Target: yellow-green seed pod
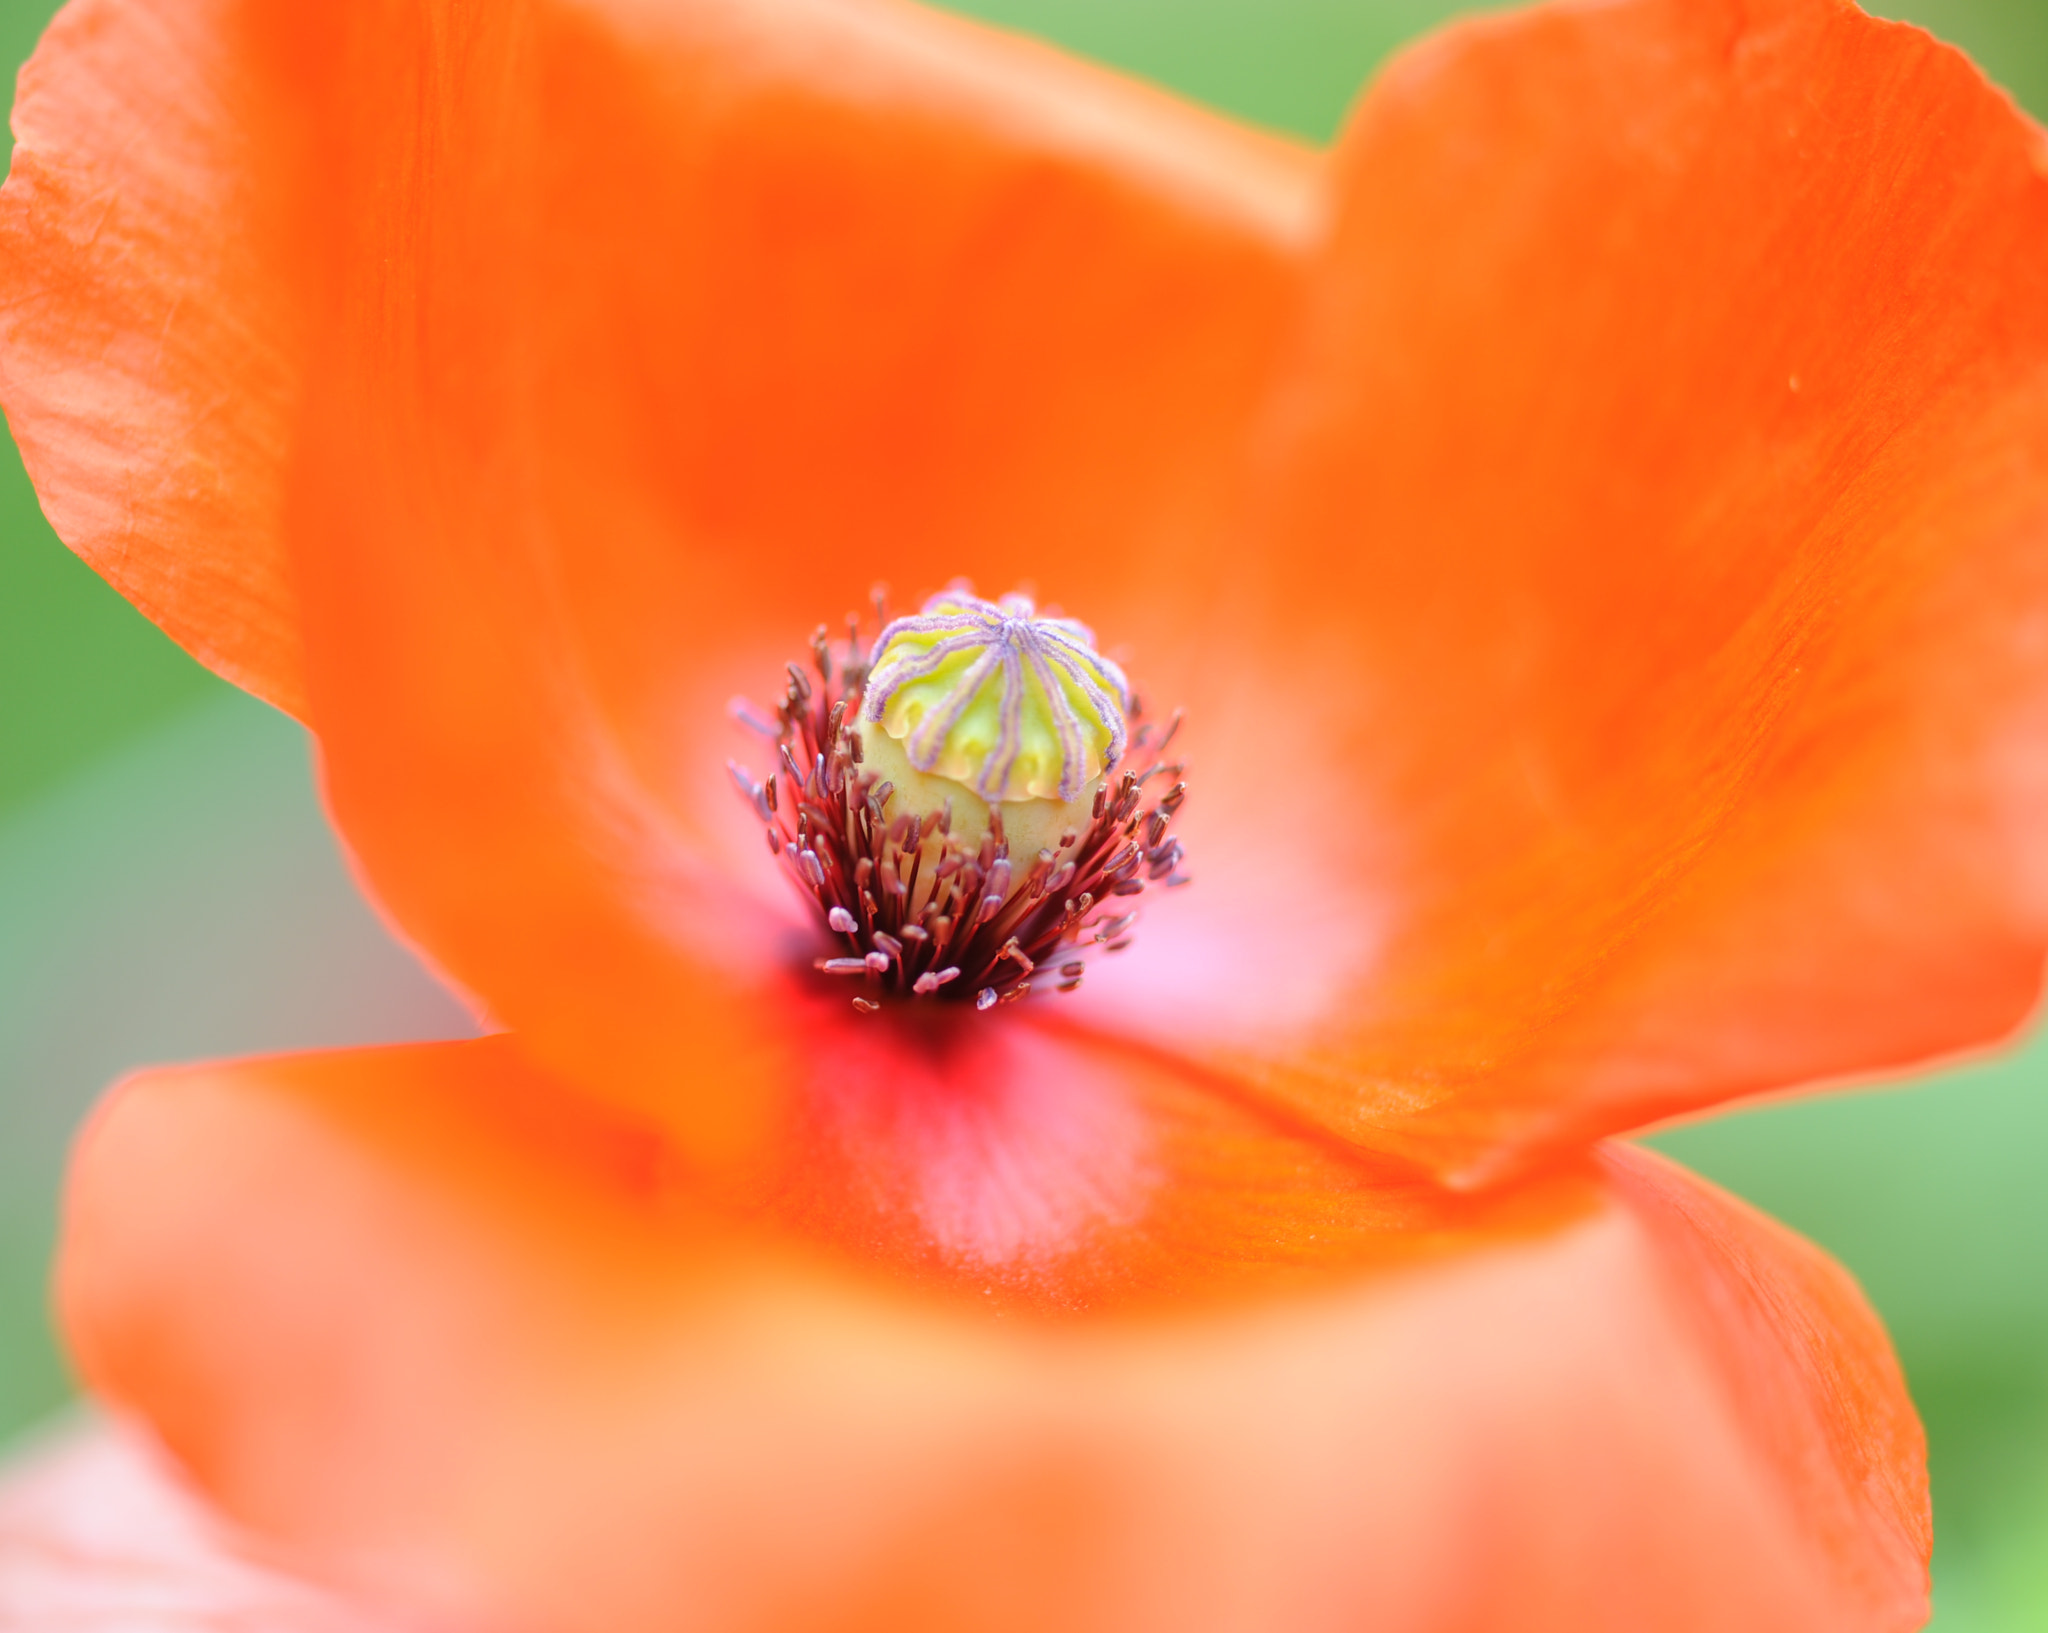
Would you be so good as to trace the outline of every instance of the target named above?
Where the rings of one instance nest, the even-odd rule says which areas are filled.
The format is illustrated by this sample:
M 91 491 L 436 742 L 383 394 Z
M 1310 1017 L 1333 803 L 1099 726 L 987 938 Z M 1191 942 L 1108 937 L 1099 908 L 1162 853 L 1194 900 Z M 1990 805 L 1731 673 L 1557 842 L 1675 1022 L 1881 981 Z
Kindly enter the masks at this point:
M 1120 669 L 1095 652 L 1091 631 L 1074 620 L 1038 617 L 1030 599 L 1016 594 L 991 603 L 955 588 L 932 598 L 919 614 L 891 622 L 876 646 L 862 715 L 900 743 L 911 767 L 965 786 L 986 802 L 1037 800 L 1068 802 L 1116 766 L 1124 752 L 1128 689 Z
M 1016 594 L 991 603 L 956 587 L 930 599 L 919 614 L 891 622 L 875 645 L 861 718 L 865 771 L 893 785 L 889 809 L 929 817 L 950 808 L 958 835 L 973 844 L 989 829 L 992 809 L 999 815 L 1010 854 L 1022 861 L 1089 827 L 1095 791 L 1125 754 L 1128 690 L 1122 671 L 1095 652 L 1091 631 L 1073 620 L 1039 617 L 1030 599 Z

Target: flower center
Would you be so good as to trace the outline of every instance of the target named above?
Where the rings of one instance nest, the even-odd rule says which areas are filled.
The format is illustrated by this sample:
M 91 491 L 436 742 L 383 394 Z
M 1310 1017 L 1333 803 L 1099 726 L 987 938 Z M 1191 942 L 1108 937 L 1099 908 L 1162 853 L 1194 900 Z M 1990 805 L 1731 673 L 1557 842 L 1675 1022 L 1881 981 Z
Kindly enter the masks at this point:
M 988 603 L 956 586 L 932 598 L 918 614 L 888 622 L 865 653 L 855 618 L 839 662 L 822 625 L 814 636 L 812 665 L 788 664 L 789 686 L 770 723 L 738 704 L 739 717 L 775 741 L 779 763 L 763 784 L 733 763 L 733 780 L 765 826 L 768 844 L 838 946 L 815 964 L 827 977 L 859 980 L 854 1007 L 873 1014 L 890 999 L 968 1001 L 984 1012 L 1048 986 L 1065 993 L 1080 986 L 1088 952 L 1126 947 L 1147 884 L 1183 885 L 1181 842 L 1167 832 L 1186 795 L 1181 765 L 1163 759 L 1180 722 L 1177 714 L 1155 735 L 1119 669 L 1097 653 L 1085 625 L 1038 614 L 1023 595 Z
M 921 613 L 891 622 L 878 641 L 861 716 L 901 743 L 911 766 L 962 783 L 984 800 L 1054 799 L 1069 802 L 1123 758 L 1129 692 L 1121 671 L 1094 652 L 1092 632 L 1073 620 L 1037 617 L 1029 599 L 1015 594 L 992 604 L 957 589 L 934 596 Z

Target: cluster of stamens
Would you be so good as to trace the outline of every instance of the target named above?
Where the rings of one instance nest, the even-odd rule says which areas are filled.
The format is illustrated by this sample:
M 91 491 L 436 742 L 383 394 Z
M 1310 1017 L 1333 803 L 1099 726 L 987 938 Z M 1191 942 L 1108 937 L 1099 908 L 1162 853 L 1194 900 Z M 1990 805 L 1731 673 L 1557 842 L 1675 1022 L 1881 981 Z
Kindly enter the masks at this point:
M 968 1002 L 983 1012 L 1046 988 L 1069 993 L 1081 984 L 1088 953 L 1125 949 L 1137 919 L 1136 900 L 1149 885 L 1184 886 L 1182 842 L 1167 831 L 1186 796 L 1182 765 L 1164 760 L 1179 725 L 1178 712 L 1155 734 L 1130 699 L 1127 744 L 1142 768 L 1105 767 L 1088 814 L 1030 856 L 1013 856 L 999 805 L 988 805 L 985 832 L 971 841 L 954 833 L 954 801 L 926 814 L 890 809 L 896 787 L 864 762 L 864 735 L 883 729 L 861 713 L 873 655 L 863 650 L 858 619 L 850 617 L 843 655 L 836 657 L 824 625 L 814 634 L 812 664 L 789 663 L 787 689 L 769 721 L 741 703 L 734 714 L 775 743 L 778 764 L 763 783 L 732 762 L 732 779 L 764 827 L 767 845 L 838 945 L 835 954 L 814 960 L 825 976 L 861 982 L 854 1008 L 872 1014 L 892 999 Z

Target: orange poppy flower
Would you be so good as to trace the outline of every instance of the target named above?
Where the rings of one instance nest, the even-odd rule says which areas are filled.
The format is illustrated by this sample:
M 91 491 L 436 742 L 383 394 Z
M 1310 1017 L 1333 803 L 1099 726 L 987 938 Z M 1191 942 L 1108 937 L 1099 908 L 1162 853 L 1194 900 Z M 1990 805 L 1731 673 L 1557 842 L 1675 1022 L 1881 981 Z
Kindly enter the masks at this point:
M 1777 1226 L 1611 1135 L 1746 1094 L 1897 1069 L 2011 1033 L 2035 1000 L 2048 933 L 2048 169 L 2040 136 L 1956 52 L 1834 0 L 1608 0 L 1463 23 L 1398 59 L 1326 154 L 1253 133 L 1016 39 L 889 0 L 73 0 L 25 73 L 1 218 L 0 393 L 58 532 L 195 654 L 314 729 L 332 812 L 378 902 L 499 1030 L 480 1041 L 152 1071 L 123 1086 L 81 1143 L 61 1268 L 62 1318 L 88 1383 L 151 1426 L 222 1509 L 310 1573 L 465 1626 L 549 1629 L 1909 1629 L 1926 1613 L 1921 1437 L 1883 1335 L 1844 1273 Z M 1147 696 L 1186 704 L 1194 889 L 1167 894 L 1082 992 L 1006 1006 L 855 1013 L 726 782 L 730 694 L 768 692 L 819 617 L 966 572 L 988 592 L 1033 581 L 1126 652 Z

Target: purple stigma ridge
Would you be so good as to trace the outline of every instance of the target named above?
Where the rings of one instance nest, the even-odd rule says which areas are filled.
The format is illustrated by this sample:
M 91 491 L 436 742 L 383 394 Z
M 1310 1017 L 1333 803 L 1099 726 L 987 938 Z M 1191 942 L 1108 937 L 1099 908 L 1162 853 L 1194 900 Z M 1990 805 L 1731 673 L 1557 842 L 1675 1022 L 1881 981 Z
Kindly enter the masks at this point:
M 1094 651 L 1092 631 L 1074 619 L 1037 617 L 1030 598 L 1014 594 L 990 603 L 957 586 L 929 599 L 921 612 L 889 621 L 871 650 L 868 663 L 875 683 L 863 702 L 861 718 L 879 724 L 902 687 L 938 679 L 947 664 L 978 647 L 987 650 L 952 681 L 942 707 L 921 717 L 902 743 L 912 766 L 932 774 L 944 756 L 947 739 L 991 683 L 1000 684 L 998 737 L 969 786 L 984 800 L 1000 800 L 1021 756 L 1026 705 L 1034 691 L 1042 702 L 1060 753 L 1059 799 L 1069 802 L 1080 794 L 1089 736 L 1068 689 L 1078 692 L 1107 738 L 1102 755 L 1102 775 L 1112 773 L 1126 753 L 1129 687 L 1118 667 Z M 905 637 L 930 643 L 892 650 Z

